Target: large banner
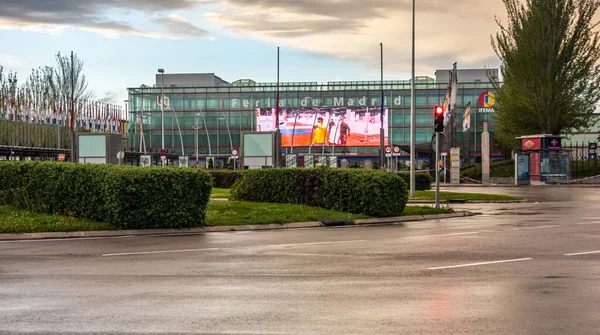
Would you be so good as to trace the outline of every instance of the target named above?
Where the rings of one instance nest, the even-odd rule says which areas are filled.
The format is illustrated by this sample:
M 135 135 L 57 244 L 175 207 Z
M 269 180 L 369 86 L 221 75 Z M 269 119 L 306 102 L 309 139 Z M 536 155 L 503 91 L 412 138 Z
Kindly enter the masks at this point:
M 350 147 L 363 146 L 380 146 L 380 116 L 381 108 L 369 107 L 347 108 L 321 108 L 280 108 L 279 125 L 282 136 L 282 147 L 332 146 L 346 146 Z M 256 110 L 257 120 L 257 131 L 276 131 L 275 108 L 262 108 Z M 388 145 L 388 109 L 384 108 L 384 143 Z

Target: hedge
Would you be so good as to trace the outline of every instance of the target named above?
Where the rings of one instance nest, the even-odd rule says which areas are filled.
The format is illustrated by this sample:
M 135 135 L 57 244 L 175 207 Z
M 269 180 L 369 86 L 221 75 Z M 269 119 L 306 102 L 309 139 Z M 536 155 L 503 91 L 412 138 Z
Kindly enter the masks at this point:
M 323 167 L 313 169 L 281 169 L 249 170 L 244 172 L 242 177 L 236 182 L 232 189 L 232 199 L 256 202 L 279 203 L 302 204 L 340 211 L 381 217 L 401 215 L 409 198 L 406 183 L 400 177 L 395 174 L 380 171 L 356 169 L 334 169 Z
M 234 184 L 242 175 L 241 171 L 215 170 L 209 172 L 213 178 L 213 187 L 218 188 L 231 188 Z
M 433 179 L 429 174 L 421 173 L 417 173 L 419 174 L 415 174 L 415 189 L 418 190 L 430 190 L 432 187 Z M 403 178 L 407 185 L 411 184 L 410 183 L 410 174 L 408 173 L 398 173 L 399 176 Z
M 0 164 L 0 203 L 35 211 L 84 218 L 109 223 L 119 229 L 178 228 L 202 226 L 206 224 L 206 209 L 212 188 L 211 176 L 206 173 L 192 169 L 170 168 L 144 168 L 108 165 L 87 165 L 52 162 L 33 163 L 5 162 Z

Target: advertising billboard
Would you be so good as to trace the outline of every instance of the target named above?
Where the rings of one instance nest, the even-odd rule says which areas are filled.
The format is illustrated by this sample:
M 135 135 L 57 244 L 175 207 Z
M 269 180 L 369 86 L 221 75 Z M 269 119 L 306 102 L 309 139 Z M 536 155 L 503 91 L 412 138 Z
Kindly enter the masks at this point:
M 282 147 L 291 147 L 324 146 L 375 147 L 380 145 L 380 124 L 381 108 L 376 107 L 336 108 L 317 107 L 319 108 L 280 108 L 279 125 L 282 137 Z M 276 131 L 275 108 L 261 108 L 256 110 L 257 122 L 257 131 Z M 388 109 L 385 107 L 383 116 L 384 144 L 388 145 Z

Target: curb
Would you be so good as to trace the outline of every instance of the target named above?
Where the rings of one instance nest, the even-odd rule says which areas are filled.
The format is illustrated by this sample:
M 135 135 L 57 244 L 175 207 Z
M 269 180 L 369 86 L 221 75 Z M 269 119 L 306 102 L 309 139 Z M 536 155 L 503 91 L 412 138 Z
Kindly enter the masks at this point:
M 216 232 L 247 231 L 273 230 L 288 229 L 309 228 L 326 227 L 320 222 L 297 222 L 299 223 L 277 224 L 253 225 L 227 226 L 220 226 L 196 228 L 135 230 L 91 231 L 63 232 L 26 233 L 20 234 L 0 234 L 0 241 L 11 241 L 30 240 L 53 239 L 84 238 L 119 237 L 130 236 L 165 235 L 186 235 Z M 405 222 L 412 222 L 438 219 L 457 218 L 475 215 L 469 212 L 456 212 L 447 214 L 382 218 L 360 219 L 355 221 L 355 226 L 398 224 Z

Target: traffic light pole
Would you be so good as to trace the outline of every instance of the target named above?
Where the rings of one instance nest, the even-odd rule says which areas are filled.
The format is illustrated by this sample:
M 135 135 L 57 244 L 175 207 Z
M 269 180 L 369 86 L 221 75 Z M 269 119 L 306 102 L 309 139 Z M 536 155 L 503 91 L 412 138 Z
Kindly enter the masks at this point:
M 436 187 L 435 204 L 435 208 L 438 209 L 440 208 L 440 189 L 439 191 L 440 183 L 440 178 L 439 174 L 440 170 L 439 168 L 440 148 L 440 132 L 436 132 L 436 139 L 435 143 L 436 147 L 435 156 L 436 157 L 435 162 L 435 171 Z

